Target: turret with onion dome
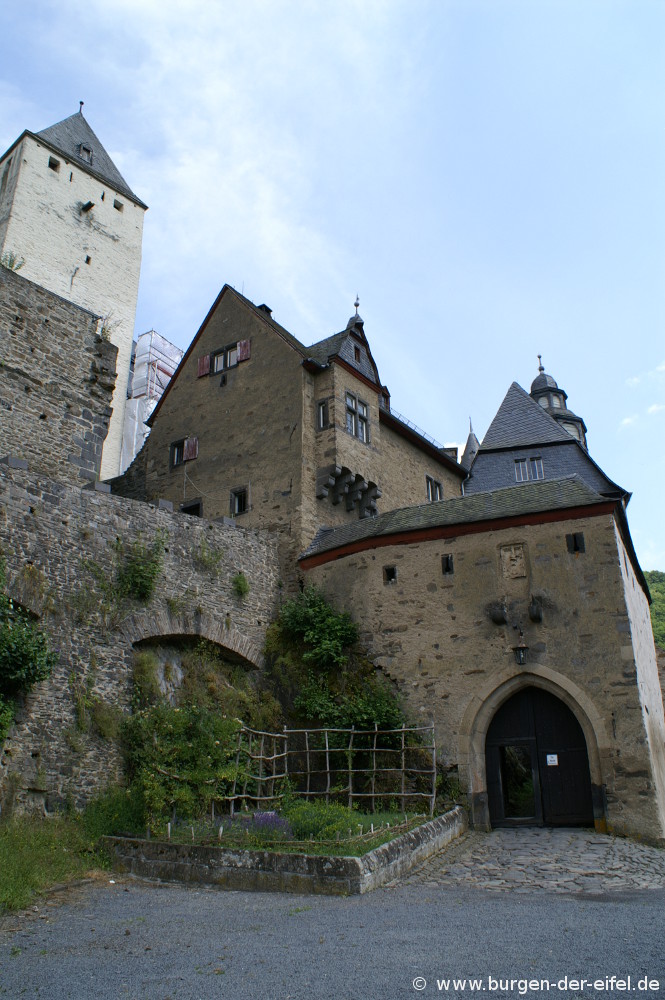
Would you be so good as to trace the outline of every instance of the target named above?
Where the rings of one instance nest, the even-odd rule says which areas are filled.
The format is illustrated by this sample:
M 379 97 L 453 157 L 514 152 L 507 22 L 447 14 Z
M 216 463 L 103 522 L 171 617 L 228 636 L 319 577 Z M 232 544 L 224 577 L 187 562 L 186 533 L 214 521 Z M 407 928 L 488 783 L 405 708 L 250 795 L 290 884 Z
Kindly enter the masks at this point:
M 539 366 L 539 373 L 532 383 L 530 391 L 530 395 L 560 426 L 586 449 L 586 426 L 583 419 L 567 408 L 567 394 L 559 388 L 554 378 L 546 373 L 542 363 L 542 357 L 538 354 Z

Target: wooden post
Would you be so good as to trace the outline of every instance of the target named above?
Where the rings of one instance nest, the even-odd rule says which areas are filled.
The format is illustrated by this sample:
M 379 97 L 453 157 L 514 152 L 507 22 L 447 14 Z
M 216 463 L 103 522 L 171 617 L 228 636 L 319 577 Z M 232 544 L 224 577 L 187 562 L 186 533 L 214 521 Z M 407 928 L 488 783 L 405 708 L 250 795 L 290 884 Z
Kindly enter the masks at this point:
M 259 752 L 259 770 L 257 782 L 257 804 L 260 809 L 263 799 L 263 782 L 264 760 L 264 747 L 265 735 L 261 733 Z
M 324 729 L 325 737 L 325 749 L 326 771 L 326 803 L 329 803 L 329 797 L 331 781 L 330 772 L 329 744 L 328 729 Z
M 405 813 L 405 800 L 406 796 L 405 787 L 405 723 L 402 724 L 401 739 L 401 795 L 402 809 Z
M 354 727 L 352 726 L 350 734 L 349 743 L 347 752 L 348 768 L 348 807 L 352 809 L 353 797 L 353 749 Z
M 378 723 L 375 722 L 372 752 L 372 766 L 371 789 L 371 810 L 373 814 L 376 811 L 375 806 L 375 793 L 376 771 L 376 753 L 378 730 Z
M 309 738 L 308 732 L 306 729 L 305 734 L 306 762 L 307 779 L 306 780 L 306 791 L 308 798 L 310 791 L 310 776 L 311 772 L 310 763 Z
M 436 749 L 434 729 L 434 725 L 432 722 L 432 791 L 430 803 L 430 817 L 434 814 L 436 798 Z

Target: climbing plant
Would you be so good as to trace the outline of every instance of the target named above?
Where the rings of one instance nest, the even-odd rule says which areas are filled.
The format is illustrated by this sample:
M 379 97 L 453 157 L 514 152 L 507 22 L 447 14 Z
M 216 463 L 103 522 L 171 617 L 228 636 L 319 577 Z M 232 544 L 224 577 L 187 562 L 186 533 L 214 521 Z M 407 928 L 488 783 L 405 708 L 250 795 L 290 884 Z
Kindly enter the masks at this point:
M 58 653 L 52 649 L 48 638 L 34 618 L 24 609 L 13 601 L 5 592 L 6 564 L 0 557 L 0 739 L 4 739 L 14 719 L 16 700 L 39 682 L 45 680 L 51 673 L 58 660 Z

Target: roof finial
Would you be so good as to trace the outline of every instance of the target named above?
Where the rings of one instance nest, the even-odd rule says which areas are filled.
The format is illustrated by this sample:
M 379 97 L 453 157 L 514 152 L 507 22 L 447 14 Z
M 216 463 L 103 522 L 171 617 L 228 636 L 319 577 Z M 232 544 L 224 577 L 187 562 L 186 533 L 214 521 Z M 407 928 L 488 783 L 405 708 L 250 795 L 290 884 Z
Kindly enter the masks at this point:
M 537 356 L 538 357 L 539 365 L 539 369 L 538 369 L 541 374 L 545 370 L 542 364 L 542 357 L 539 353 Z
M 473 429 L 471 415 L 469 418 L 469 433 L 472 434 L 473 434 Z
M 79 108 L 79 114 L 83 115 L 82 114 L 82 110 L 84 103 L 84 101 L 80 100 L 79 103 L 80 107 Z
M 354 303 L 356 316 L 358 316 L 359 300 L 358 292 Z

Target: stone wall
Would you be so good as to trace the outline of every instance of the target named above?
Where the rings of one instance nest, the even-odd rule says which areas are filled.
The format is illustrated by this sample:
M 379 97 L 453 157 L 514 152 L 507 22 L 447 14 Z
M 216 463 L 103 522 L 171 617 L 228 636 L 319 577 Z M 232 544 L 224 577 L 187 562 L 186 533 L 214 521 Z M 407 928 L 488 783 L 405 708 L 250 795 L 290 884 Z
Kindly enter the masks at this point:
M 281 589 L 275 540 L 255 531 L 215 524 L 90 489 L 80 489 L 20 470 L 0 466 L 0 546 L 7 563 L 7 593 L 40 618 L 61 658 L 53 676 L 29 694 L 0 758 L 0 798 L 15 796 L 21 808 L 50 811 L 69 799 L 79 805 L 121 773 L 116 743 L 77 728 L 75 689 L 126 712 L 129 706 L 134 644 L 183 637 L 210 639 L 249 670 L 260 669 L 266 626 L 276 612 Z M 149 546 L 159 533 L 165 542 L 164 561 L 154 597 L 146 607 L 135 602 L 113 607 L 99 586 L 99 575 L 113 582 L 118 560 L 117 543 L 126 551 L 138 540 Z M 235 595 L 232 582 L 237 572 L 243 572 L 251 587 L 245 599 Z M 209 552 L 221 553 L 217 571 L 210 568 Z
M 409 544 L 387 545 L 336 558 L 305 573 L 307 580 L 321 585 L 338 607 L 350 611 L 374 661 L 401 690 L 409 715 L 419 722 L 434 720 L 440 759 L 449 768 L 457 767 L 472 804 L 485 796 L 484 739 L 490 720 L 502 701 L 522 685 L 544 686 L 572 709 L 586 734 L 592 781 L 606 800 L 605 813 L 609 828 L 620 834 L 639 834 L 657 842 L 664 836 L 655 788 L 659 764 L 650 751 L 644 719 L 662 717 L 662 699 L 658 685 L 639 681 L 639 637 L 631 638 L 631 612 L 626 603 L 612 514 L 565 521 L 508 527 L 504 529 L 465 534 L 450 527 L 447 537 Z M 517 667 L 513 652 L 521 625 L 529 651 L 527 666 Z M 585 552 L 570 553 L 565 536 L 572 532 L 584 534 Z M 532 622 L 528 610 L 534 595 L 542 608 L 542 622 Z M 507 609 L 507 624 L 494 624 L 490 614 L 497 605 Z M 447 555 L 452 572 L 445 572 L 443 560 Z
M 98 335 L 98 317 L 7 269 L 0 267 L 0 409 L 0 459 L 8 454 L 28 462 L 31 468 L 41 468 L 46 475 L 69 483 L 93 481 L 99 474 L 103 442 L 107 434 L 115 375 L 116 348 Z

